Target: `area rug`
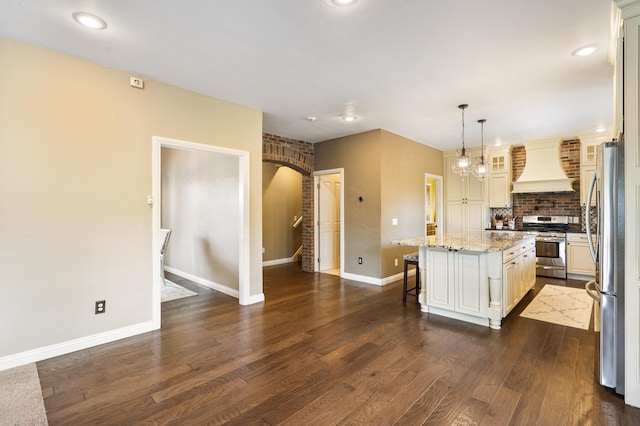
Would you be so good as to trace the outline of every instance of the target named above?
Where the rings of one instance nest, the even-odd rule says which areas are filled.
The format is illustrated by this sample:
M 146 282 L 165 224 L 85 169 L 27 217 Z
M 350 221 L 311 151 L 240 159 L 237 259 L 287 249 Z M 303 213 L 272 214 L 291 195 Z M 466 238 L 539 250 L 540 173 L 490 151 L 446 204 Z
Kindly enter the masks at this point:
M 164 302 L 197 295 L 198 294 L 172 282 L 165 279 L 166 285 L 161 285 L 161 302 Z
M 552 285 L 545 285 L 535 298 L 520 315 L 527 318 L 583 329 L 588 330 L 591 318 L 593 301 L 584 289 L 574 288 Z
M 36 364 L 32 363 L 0 372 L 0 425 L 26 425 L 33 426 L 48 425 Z

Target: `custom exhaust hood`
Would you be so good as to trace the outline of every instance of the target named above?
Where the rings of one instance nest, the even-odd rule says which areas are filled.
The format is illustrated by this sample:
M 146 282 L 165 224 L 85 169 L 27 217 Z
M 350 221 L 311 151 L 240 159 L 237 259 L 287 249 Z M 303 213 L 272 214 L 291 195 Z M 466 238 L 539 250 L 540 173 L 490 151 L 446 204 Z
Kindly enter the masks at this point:
M 526 161 L 524 170 L 519 178 L 513 184 L 513 188 L 512 193 L 532 193 L 555 192 L 573 192 L 574 190 L 572 186 L 573 180 L 568 178 L 565 173 L 562 166 L 560 154 L 560 149 L 561 139 L 549 139 L 546 140 L 524 143 L 526 154 Z

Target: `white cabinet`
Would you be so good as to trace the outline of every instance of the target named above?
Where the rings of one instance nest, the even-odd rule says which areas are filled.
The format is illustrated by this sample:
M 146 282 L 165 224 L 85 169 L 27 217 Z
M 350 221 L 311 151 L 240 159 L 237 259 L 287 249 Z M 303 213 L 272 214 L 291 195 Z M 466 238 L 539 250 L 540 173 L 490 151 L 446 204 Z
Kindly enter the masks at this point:
M 500 208 L 511 207 L 512 203 L 511 186 L 512 175 L 511 172 L 511 146 L 502 148 L 491 148 L 489 156 L 489 175 L 488 179 L 489 183 L 489 207 L 494 208 Z
M 486 318 L 489 305 L 489 297 L 485 253 L 477 252 L 458 251 L 445 249 L 430 249 L 427 253 L 427 298 L 427 305 L 463 314 Z
M 472 175 L 466 176 L 464 179 L 452 170 L 452 165 L 455 164 L 456 158 L 454 152 L 450 152 L 445 158 L 445 194 L 446 196 L 445 229 L 447 233 L 474 233 L 479 234 L 487 227 L 488 221 L 488 212 L 485 193 L 486 191 L 485 183 L 481 181 Z M 469 155 L 472 155 L 473 150 L 469 150 Z
M 534 241 L 515 246 L 503 252 L 503 277 L 504 281 L 503 286 L 503 316 L 506 316 L 520 301 L 535 284 L 536 279 L 535 272 L 536 265 L 535 264 L 535 241 Z
M 487 215 L 485 205 L 483 201 L 453 201 L 447 203 L 446 224 L 447 233 L 466 233 L 479 234 L 483 232 L 487 225 L 486 220 Z
M 596 154 L 597 146 L 601 143 L 612 139 L 610 135 L 600 134 L 598 135 L 594 135 L 580 136 L 581 147 L 580 178 L 580 202 L 582 207 L 586 206 L 589 187 L 596 167 Z M 591 200 L 591 206 L 595 205 L 595 196 Z
M 595 163 L 594 165 L 589 164 L 587 165 L 581 165 L 580 170 L 580 200 L 581 206 L 587 206 L 587 201 L 588 193 L 591 182 L 596 169 Z M 591 206 L 595 205 L 595 198 L 596 200 L 595 193 L 590 201 Z
M 588 244 L 588 238 L 586 234 L 570 233 L 567 236 L 567 273 L 587 276 L 591 278 L 595 277 L 595 265 Z

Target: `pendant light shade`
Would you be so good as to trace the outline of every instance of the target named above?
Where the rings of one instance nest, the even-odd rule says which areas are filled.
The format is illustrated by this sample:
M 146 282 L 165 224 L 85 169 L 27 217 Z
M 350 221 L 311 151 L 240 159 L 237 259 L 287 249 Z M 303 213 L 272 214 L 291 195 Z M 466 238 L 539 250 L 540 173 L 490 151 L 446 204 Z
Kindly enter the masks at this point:
M 452 166 L 452 170 L 456 173 L 460 175 L 464 179 L 468 175 L 471 170 L 471 160 L 466 154 L 465 142 L 464 137 L 465 124 L 464 119 L 464 112 L 468 105 L 469 104 L 462 104 L 457 107 L 461 110 L 462 122 L 462 135 L 461 133 L 462 148 L 459 150 L 457 150 L 457 156 L 456 163 Z
M 473 175 L 479 179 L 480 181 L 484 181 L 487 174 L 487 166 L 485 160 L 486 154 L 485 156 L 484 142 L 483 144 L 484 134 L 484 124 L 486 121 L 486 119 L 481 119 L 477 121 L 481 126 L 481 156 L 476 159 L 472 167 L 472 171 Z

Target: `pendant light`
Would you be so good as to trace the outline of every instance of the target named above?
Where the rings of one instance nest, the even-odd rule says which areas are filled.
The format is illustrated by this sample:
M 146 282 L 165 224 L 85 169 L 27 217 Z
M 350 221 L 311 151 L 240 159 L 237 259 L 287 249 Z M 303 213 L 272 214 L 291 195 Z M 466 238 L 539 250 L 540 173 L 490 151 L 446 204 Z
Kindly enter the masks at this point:
M 458 106 L 462 113 L 462 137 L 461 135 L 462 142 L 462 146 L 461 150 L 457 150 L 457 156 L 456 163 L 452 166 L 452 170 L 456 173 L 460 175 L 463 179 L 467 176 L 471 168 L 471 162 L 469 157 L 467 157 L 466 153 L 464 137 L 464 111 L 468 106 L 468 104 L 462 104 Z
M 477 177 L 480 181 L 484 181 L 487 173 L 487 166 L 485 162 L 485 153 L 483 141 L 484 137 L 484 124 L 486 121 L 486 119 L 481 119 L 477 121 L 481 126 L 481 156 L 477 158 L 472 168 L 473 175 Z

